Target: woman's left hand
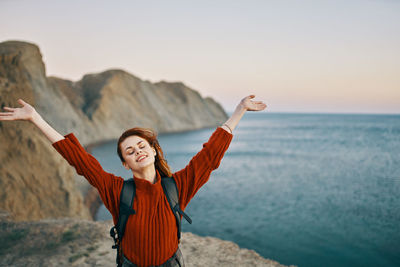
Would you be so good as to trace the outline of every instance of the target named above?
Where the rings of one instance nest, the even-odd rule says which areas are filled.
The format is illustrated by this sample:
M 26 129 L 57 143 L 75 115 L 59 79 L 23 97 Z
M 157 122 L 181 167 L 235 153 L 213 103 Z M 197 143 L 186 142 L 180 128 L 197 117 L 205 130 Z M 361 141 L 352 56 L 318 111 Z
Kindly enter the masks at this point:
M 254 101 L 250 99 L 252 99 L 256 96 L 254 95 L 250 95 L 242 99 L 239 105 L 246 110 L 251 111 L 259 111 L 264 110 L 267 106 L 266 104 L 261 101 Z

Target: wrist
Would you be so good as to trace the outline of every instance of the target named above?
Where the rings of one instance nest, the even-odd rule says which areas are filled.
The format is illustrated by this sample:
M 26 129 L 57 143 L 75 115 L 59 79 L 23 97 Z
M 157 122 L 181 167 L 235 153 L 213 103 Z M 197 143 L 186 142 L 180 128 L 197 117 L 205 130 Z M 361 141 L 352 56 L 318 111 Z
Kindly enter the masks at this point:
M 233 131 L 231 127 L 226 123 L 225 123 L 220 127 L 224 128 L 225 127 L 230 130 L 229 131 L 232 135 L 233 133 Z
M 239 103 L 237 106 L 235 111 L 237 112 L 244 113 L 247 111 L 247 107 L 246 109 L 242 104 L 243 103 Z
M 34 111 L 28 120 L 35 124 L 39 122 L 40 119 L 42 119 L 39 113 L 35 111 Z

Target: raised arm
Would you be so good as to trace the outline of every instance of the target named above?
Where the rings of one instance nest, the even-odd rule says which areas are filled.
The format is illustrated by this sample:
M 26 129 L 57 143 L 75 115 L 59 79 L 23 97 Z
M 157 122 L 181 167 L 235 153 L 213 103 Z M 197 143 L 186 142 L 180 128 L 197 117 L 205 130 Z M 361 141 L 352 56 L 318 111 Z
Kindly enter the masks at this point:
M 118 196 L 123 184 L 123 179 L 105 171 L 103 169 L 98 161 L 93 156 L 86 152 L 72 132 L 64 137 L 49 125 L 32 106 L 20 99 L 17 102 L 23 106 L 19 108 L 3 107 L 8 112 L 0 112 L 0 121 L 24 120 L 33 122 L 45 135 L 51 142 L 53 147 L 64 157 L 71 166 L 75 167 L 77 173 L 85 177 L 89 183 L 98 189 L 100 196 L 108 210 L 114 215 L 115 215 L 118 210 L 118 206 L 119 200 Z
M 221 127 L 222 128 L 232 133 L 235 128 L 246 111 L 260 111 L 265 109 L 267 105 L 261 101 L 252 101 L 252 99 L 256 96 L 254 95 L 249 95 L 241 100 L 241 101 L 236 108 L 234 112 L 231 116 Z
M 227 150 L 233 137 L 232 132 L 246 111 L 260 111 L 266 108 L 266 105 L 261 101 L 252 101 L 251 99 L 255 97 L 254 95 L 249 95 L 241 100 L 235 111 L 232 115 L 222 126 L 217 128 L 207 142 L 203 144 L 203 148 L 193 157 L 185 168 L 173 174 L 178 186 L 181 208 L 184 210 L 189 202 L 197 192 L 208 180 L 212 171 L 218 168 L 226 150 Z
M 19 98 L 18 103 L 23 106 L 19 108 L 3 107 L 8 112 L 0 112 L 0 121 L 24 120 L 29 121 L 35 124 L 45 135 L 52 143 L 54 143 L 60 140 L 64 139 L 64 137 L 48 124 L 32 106 Z

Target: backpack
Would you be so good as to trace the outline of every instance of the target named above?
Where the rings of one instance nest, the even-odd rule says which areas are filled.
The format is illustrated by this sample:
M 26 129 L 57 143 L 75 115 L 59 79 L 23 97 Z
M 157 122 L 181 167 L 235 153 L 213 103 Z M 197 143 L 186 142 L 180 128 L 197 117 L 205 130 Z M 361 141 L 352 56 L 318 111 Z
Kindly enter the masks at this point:
M 118 219 L 117 224 L 110 229 L 110 236 L 113 238 L 114 242 L 112 249 L 117 249 L 117 253 L 116 262 L 118 267 L 122 266 L 122 257 L 123 253 L 122 250 L 121 243 L 125 230 L 126 223 L 130 215 L 134 215 L 136 210 L 133 210 L 133 202 L 135 194 L 136 188 L 135 183 L 133 178 L 124 181 L 120 196 L 119 216 Z M 183 216 L 191 225 L 192 221 L 189 216 L 182 211 L 179 206 L 179 195 L 175 180 L 171 177 L 162 177 L 161 180 L 162 187 L 176 220 L 178 239 L 178 243 L 181 236 L 181 216 Z

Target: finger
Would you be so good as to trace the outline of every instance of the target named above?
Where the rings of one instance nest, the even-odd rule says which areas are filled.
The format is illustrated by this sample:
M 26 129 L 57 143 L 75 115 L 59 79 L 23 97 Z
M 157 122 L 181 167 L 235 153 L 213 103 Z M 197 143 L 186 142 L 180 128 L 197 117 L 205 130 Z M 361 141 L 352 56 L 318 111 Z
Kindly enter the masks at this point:
M 15 108 L 7 107 L 3 107 L 4 110 L 13 111 L 15 110 Z
M 15 117 L 13 116 L 0 116 L 0 121 L 4 121 L 15 120 Z
M 259 106 L 260 110 L 264 110 L 267 106 L 268 105 L 264 104 Z
M 252 105 L 255 106 L 264 106 L 265 105 L 266 107 L 266 104 L 262 102 L 253 102 Z
M 9 116 L 15 114 L 12 112 L 0 112 L 0 116 Z
M 10 116 L 6 117 L 0 116 L 0 121 L 8 121 L 17 120 L 12 116 Z
M 22 105 L 25 106 L 27 103 L 21 99 L 18 99 L 17 102 Z
M 267 105 L 265 104 L 257 104 L 259 105 L 255 105 L 255 109 L 257 110 L 261 110 L 265 109 Z

